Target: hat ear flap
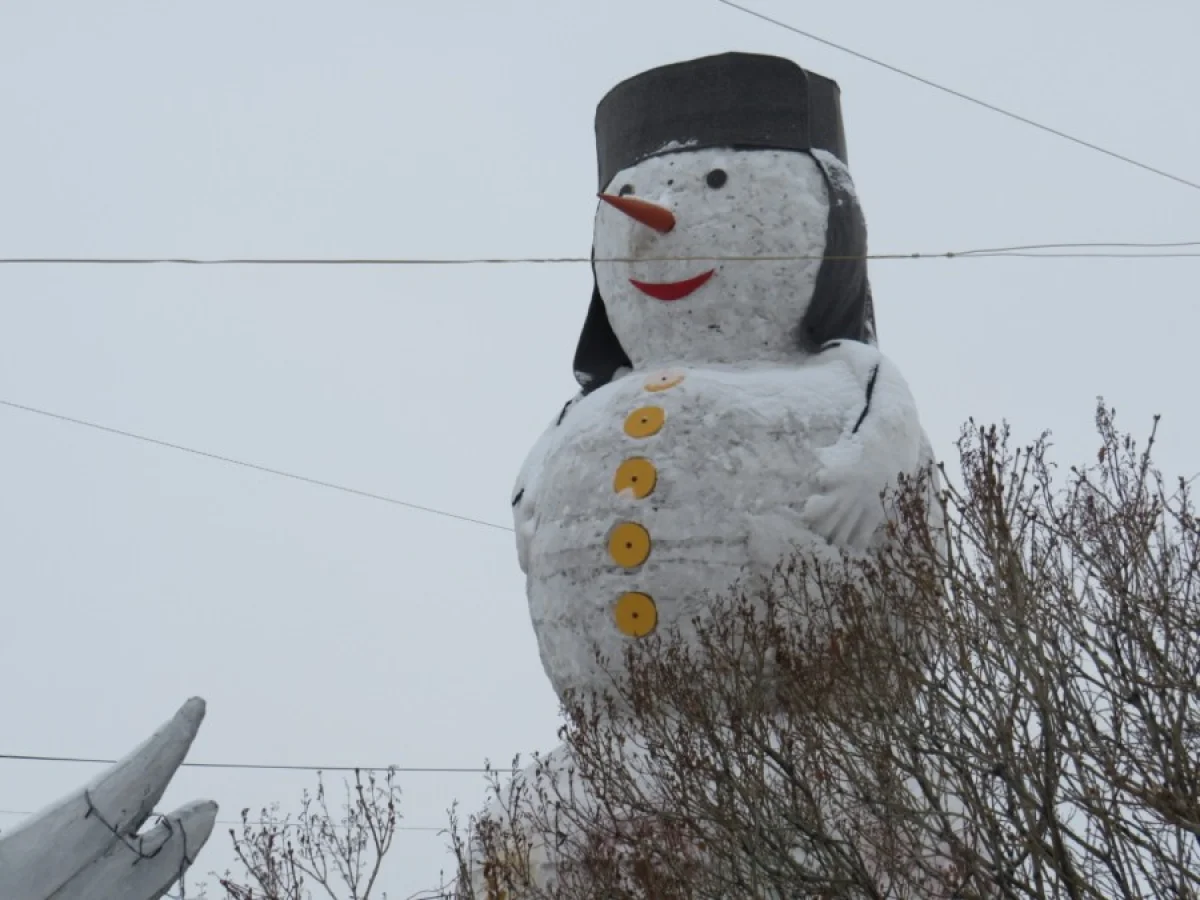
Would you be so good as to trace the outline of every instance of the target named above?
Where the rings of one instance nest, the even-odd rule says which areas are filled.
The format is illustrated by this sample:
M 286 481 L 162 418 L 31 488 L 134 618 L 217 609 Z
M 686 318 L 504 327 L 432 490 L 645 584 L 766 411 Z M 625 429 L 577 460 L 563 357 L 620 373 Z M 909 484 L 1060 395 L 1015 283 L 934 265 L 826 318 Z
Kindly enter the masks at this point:
M 868 282 L 867 288 L 866 307 L 866 334 L 863 340 L 867 343 L 873 346 L 877 346 L 878 342 L 877 335 L 877 328 L 874 310 L 873 295 Z
M 590 304 L 574 358 L 574 373 L 584 396 L 610 382 L 618 370 L 624 367 L 632 367 L 631 361 L 621 346 L 610 323 L 597 284 L 594 288 Z
M 875 335 L 874 313 L 867 273 L 865 219 L 848 172 L 843 165 L 829 154 L 818 150 L 811 154 L 822 172 L 828 193 L 829 205 L 824 254 L 815 282 L 813 296 L 801 323 L 797 337 L 802 349 L 813 353 L 829 340 L 846 339 L 874 343 Z

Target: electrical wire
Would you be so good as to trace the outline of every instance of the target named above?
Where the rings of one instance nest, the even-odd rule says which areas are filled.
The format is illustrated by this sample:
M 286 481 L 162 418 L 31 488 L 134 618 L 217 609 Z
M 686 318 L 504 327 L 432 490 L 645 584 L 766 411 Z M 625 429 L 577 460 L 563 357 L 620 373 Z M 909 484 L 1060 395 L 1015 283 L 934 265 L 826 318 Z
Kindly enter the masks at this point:
M 322 772 L 390 772 L 408 774 L 486 774 L 496 771 L 488 768 L 456 767 L 416 767 L 335 765 L 331 766 L 288 764 L 228 763 L 185 762 L 182 767 L 214 769 L 291 771 Z M 119 761 L 112 759 L 0 753 L 0 760 L 66 763 L 77 763 L 111 765 Z
M 967 253 L 958 258 L 965 259 L 988 258 L 1027 259 L 1169 259 L 1191 258 L 1200 258 L 1200 252 L 1169 252 L 1148 254 L 1139 252 L 1116 252 L 1094 253 L 1070 252 L 1031 252 L 1009 251 L 1002 254 L 977 254 Z
M 42 409 L 6 400 L 0 398 L 0 406 L 139 441 L 268 474 L 363 497 L 414 510 L 503 531 L 512 532 L 511 527 L 472 517 L 414 503 L 372 492 L 330 482 L 202 450 Z
M 271 827 L 292 828 L 301 827 L 299 823 L 291 822 L 272 822 L 253 820 L 244 822 L 240 820 L 216 820 L 215 824 L 231 826 Z M 420 832 L 447 832 L 447 827 L 427 826 L 411 826 L 395 825 L 395 831 Z M 33 815 L 35 811 L 25 811 L 0 809 L 0 815 L 21 816 L 28 816 Z
M 1166 258 L 1200 256 L 1200 252 L 1163 252 L 1131 253 L 1125 251 L 1136 250 L 1164 251 L 1185 248 L 1200 248 L 1200 241 L 1178 241 L 1174 242 L 1087 242 L 1031 244 L 934 252 L 874 253 L 862 255 L 702 255 L 615 257 L 568 256 L 554 257 L 490 257 L 272 258 L 240 257 L 218 258 L 168 257 L 14 257 L 0 258 L 2 265 L 106 265 L 267 266 L 417 266 L 506 265 L 563 265 L 676 261 L 720 262 L 724 261 L 763 262 L 819 260 L 844 261 L 882 261 L 1021 257 L 1040 255 L 1049 258 L 1130 258 Z M 1037 253 L 1033 251 L 1070 250 L 1106 251 L 1110 248 L 1120 248 L 1121 252 Z
M 1193 247 L 1200 247 L 1200 241 L 1176 241 L 1174 242 L 1075 242 L 1016 245 L 960 251 L 954 255 L 961 257 L 979 254 L 1004 254 L 1020 251 L 1098 248 L 1124 248 L 1163 249 Z
M 941 84 L 807 31 L 730 0 L 716 0 L 722 4 L 824 45 L 981 107 L 1060 138 L 1108 156 L 1191 188 L 1200 190 L 1200 183 L 1194 182 L 1062 131 Z

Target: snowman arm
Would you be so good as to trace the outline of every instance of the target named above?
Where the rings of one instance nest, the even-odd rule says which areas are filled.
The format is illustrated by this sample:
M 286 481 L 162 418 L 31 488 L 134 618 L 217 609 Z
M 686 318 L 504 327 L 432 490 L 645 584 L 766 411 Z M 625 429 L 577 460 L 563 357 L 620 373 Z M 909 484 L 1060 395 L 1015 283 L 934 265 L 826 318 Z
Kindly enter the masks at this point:
M 817 493 L 806 503 L 806 515 L 812 527 L 836 545 L 862 549 L 885 518 L 880 495 L 890 486 L 894 486 L 900 474 L 912 474 L 920 467 L 924 439 L 914 399 L 899 369 L 873 346 L 861 342 L 845 340 L 828 342 L 814 359 L 814 364 L 839 366 L 845 372 L 847 396 L 855 398 L 847 407 L 844 431 L 832 445 L 818 451 Z
M 582 391 L 566 403 L 529 452 L 520 470 L 512 494 L 512 504 L 519 565 L 523 572 L 527 572 L 529 547 L 537 522 L 538 479 L 547 456 L 554 445 L 561 426 L 572 408 L 584 395 Z
M 918 462 L 922 440 L 922 431 L 915 401 L 906 381 L 896 365 L 871 346 L 866 353 L 853 352 L 848 355 L 858 380 L 863 384 L 863 403 L 849 434 L 861 441 L 865 449 L 889 467 L 888 479 L 903 471 L 910 471 Z
M 847 426 L 837 444 L 860 448 L 864 463 L 870 461 L 890 470 L 886 478 L 891 479 L 901 472 L 909 472 L 918 466 L 924 438 L 915 402 L 907 383 L 897 366 L 874 347 L 858 341 L 841 340 L 829 342 L 822 347 L 818 360 L 844 367 L 852 383 L 859 387 L 860 399 L 848 412 Z

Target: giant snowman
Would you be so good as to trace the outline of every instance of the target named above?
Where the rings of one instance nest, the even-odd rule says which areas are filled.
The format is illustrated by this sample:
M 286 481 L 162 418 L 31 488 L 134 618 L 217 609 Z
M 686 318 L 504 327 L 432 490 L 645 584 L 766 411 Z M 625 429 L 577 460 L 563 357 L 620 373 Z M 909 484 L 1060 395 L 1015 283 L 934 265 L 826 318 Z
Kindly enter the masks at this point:
M 625 645 L 667 627 L 687 635 L 694 617 L 703 618 L 714 594 L 761 582 L 787 557 L 803 549 L 827 556 L 864 550 L 881 539 L 886 512 L 880 494 L 902 474 L 914 474 L 933 460 L 913 399 L 901 373 L 877 348 L 867 269 L 865 220 L 849 173 L 837 83 L 778 57 L 730 53 L 656 68 L 620 83 L 601 100 L 596 116 L 600 192 L 594 231 L 594 289 L 574 361 L 580 391 L 555 417 L 526 460 L 512 496 L 518 551 L 543 666 L 558 694 L 603 692 L 619 669 Z M 557 749 L 548 765 L 569 768 L 565 747 Z M 500 797 L 488 814 L 502 820 L 508 797 Z
M 730 53 L 658 68 L 624 81 L 602 99 L 596 115 L 600 193 L 594 233 L 595 287 L 574 362 L 580 393 L 557 415 L 527 459 L 512 496 L 519 554 L 543 665 L 557 692 L 601 690 L 610 674 L 597 667 L 594 649 L 619 662 L 624 644 L 669 625 L 680 629 L 705 612 L 706 595 L 765 577 L 787 556 L 802 548 L 864 549 L 877 539 L 886 513 L 879 494 L 902 473 L 914 474 L 932 455 L 901 372 L 875 346 L 864 218 L 847 168 L 837 84 L 781 58 Z

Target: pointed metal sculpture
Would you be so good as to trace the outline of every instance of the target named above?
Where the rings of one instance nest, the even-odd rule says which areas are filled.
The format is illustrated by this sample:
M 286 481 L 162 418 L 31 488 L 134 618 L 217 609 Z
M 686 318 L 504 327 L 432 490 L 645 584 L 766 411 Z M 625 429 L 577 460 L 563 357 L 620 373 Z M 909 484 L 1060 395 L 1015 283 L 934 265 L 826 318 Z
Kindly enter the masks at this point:
M 0 897 L 4 900 L 158 900 L 184 874 L 212 832 L 218 808 L 212 801 L 191 802 L 162 817 L 155 826 L 139 834 L 184 759 L 204 718 L 205 702 L 193 697 L 146 741 L 91 782 L 26 820 L 13 831 L 0 835 Z

